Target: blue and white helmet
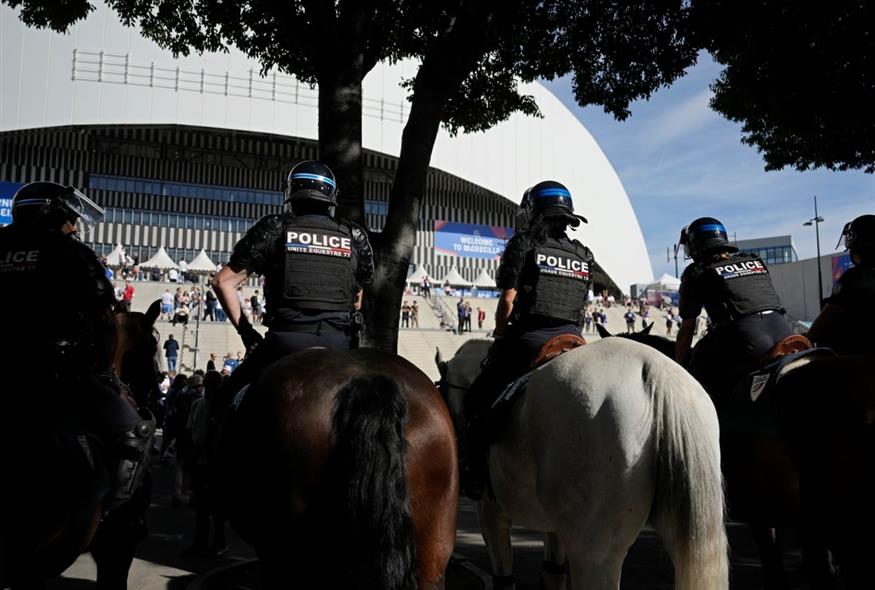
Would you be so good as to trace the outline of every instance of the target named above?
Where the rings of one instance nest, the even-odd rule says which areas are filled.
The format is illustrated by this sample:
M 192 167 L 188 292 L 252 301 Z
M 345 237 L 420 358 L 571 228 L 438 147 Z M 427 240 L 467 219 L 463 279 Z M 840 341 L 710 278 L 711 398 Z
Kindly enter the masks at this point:
M 323 202 L 330 206 L 335 206 L 337 202 L 338 189 L 334 175 L 329 167 L 317 161 L 308 160 L 296 164 L 289 173 L 287 181 L 286 203 L 297 201 L 310 200 Z
M 582 221 L 587 224 L 587 219 L 579 215 L 575 215 L 572 197 L 570 191 L 562 184 L 556 181 L 548 180 L 541 182 L 526 190 L 523 196 L 517 216 L 517 227 L 521 230 L 528 228 L 532 221 L 539 216 L 546 217 L 564 217 L 568 219 L 570 224 L 575 227 Z
M 726 228 L 719 220 L 709 217 L 703 217 L 695 220 L 683 228 L 679 240 L 679 245 L 683 246 L 686 258 L 696 259 L 716 250 L 720 250 L 732 253 L 737 252 L 738 248 L 730 244 Z

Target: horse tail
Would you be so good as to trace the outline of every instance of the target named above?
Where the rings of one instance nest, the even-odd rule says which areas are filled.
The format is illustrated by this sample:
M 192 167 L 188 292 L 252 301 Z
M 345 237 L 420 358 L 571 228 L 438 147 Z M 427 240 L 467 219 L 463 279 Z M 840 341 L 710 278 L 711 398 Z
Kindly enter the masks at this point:
M 407 421 L 408 405 L 396 382 L 384 376 L 375 375 L 356 378 L 339 391 L 336 397 L 332 426 L 335 442 L 332 484 L 336 497 L 335 507 L 344 529 L 344 555 L 352 561 L 342 574 L 345 579 L 341 587 L 366 589 L 411 590 L 416 588 L 415 565 L 415 542 L 406 482 L 404 429 Z
M 644 364 L 643 373 L 644 382 L 652 397 L 654 417 L 653 423 L 656 461 L 655 497 L 651 514 L 654 525 L 666 541 L 675 567 L 676 586 L 677 590 L 726 590 L 728 586 L 728 548 L 724 524 L 724 493 L 719 451 L 719 429 L 716 412 L 706 394 L 694 379 L 685 372 L 675 371 L 675 364 L 649 361 Z

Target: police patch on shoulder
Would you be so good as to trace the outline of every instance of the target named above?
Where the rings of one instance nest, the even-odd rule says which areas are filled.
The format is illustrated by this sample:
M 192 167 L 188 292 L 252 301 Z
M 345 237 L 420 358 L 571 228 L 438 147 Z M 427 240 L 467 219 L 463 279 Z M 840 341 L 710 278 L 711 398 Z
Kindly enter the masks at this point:
M 584 261 L 564 256 L 537 252 L 535 261 L 538 267 L 539 273 L 586 281 L 590 280 L 590 274 L 589 263 Z
M 309 254 L 350 258 L 352 253 L 350 237 L 334 235 L 326 233 L 299 231 L 286 231 L 286 251 Z
M 727 280 L 741 277 L 757 275 L 765 275 L 769 274 L 765 264 L 759 260 L 750 260 L 742 262 L 728 262 L 724 265 L 716 266 L 715 270 L 720 278 Z

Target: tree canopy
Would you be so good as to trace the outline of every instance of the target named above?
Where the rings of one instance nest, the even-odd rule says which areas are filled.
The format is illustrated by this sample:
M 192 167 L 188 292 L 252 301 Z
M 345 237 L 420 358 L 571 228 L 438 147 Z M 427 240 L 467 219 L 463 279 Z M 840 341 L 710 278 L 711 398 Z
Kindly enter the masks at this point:
M 696 28 L 701 36 L 701 43 L 725 69 L 713 86 L 714 94 L 711 106 L 727 118 L 743 124 L 744 142 L 757 148 L 762 154 L 769 170 L 791 166 L 801 170 L 819 167 L 842 170 L 861 168 L 870 173 L 875 172 L 875 71 L 875 3 L 864 0 L 824 3 L 795 2 L 791 0 L 761 0 L 757 2 L 739 2 L 735 0 L 703 0 L 695 4 Z
M 576 100 L 582 105 L 599 105 L 619 119 L 629 116 L 628 104 L 675 80 L 696 60 L 697 48 L 692 41 L 690 6 L 687 0 L 308 0 L 277 2 L 257 0 L 105 0 L 126 25 L 138 27 L 143 35 L 177 54 L 226 50 L 232 46 L 260 62 L 264 71 L 275 67 L 319 88 L 319 157 L 334 169 L 342 190 L 341 214 L 355 221 L 364 221 L 364 191 L 361 144 L 362 79 L 378 62 L 411 58 L 421 62 L 416 76 L 406 82 L 411 104 L 383 231 L 374 237 L 379 265 L 364 305 L 373 328 L 371 343 L 394 350 L 401 296 L 418 226 L 429 161 L 440 124 L 454 133 L 485 130 L 519 111 L 532 115 L 539 114 L 533 98 L 519 93 L 519 83 L 570 75 Z M 19 10 L 24 23 L 62 31 L 95 8 L 88 0 L 0 0 Z

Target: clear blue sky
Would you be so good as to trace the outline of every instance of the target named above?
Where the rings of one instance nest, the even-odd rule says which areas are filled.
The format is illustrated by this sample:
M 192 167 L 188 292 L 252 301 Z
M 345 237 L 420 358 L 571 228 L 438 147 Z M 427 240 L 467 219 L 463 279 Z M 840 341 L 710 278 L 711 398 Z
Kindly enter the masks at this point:
M 620 123 L 597 107 L 580 108 L 574 100 L 569 77 L 545 84 L 571 110 L 595 138 L 618 173 L 638 217 L 656 276 L 666 272 L 674 275 L 674 262 L 666 263 L 666 246 L 674 245 L 683 226 L 699 216 L 717 216 L 738 239 L 791 234 L 800 259 L 813 257 L 816 252 L 814 227 L 802 227 L 803 222 L 813 217 L 813 195 L 817 195 L 819 212 L 825 221 L 820 226 L 822 255 L 832 254 L 844 223 L 862 213 L 875 213 L 875 176 L 858 171 L 834 172 L 823 170 L 803 172 L 788 169 L 766 173 L 761 157 L 754 148 L 741 143 L 741 126 L 728 121 L 708 107 L 711 85 L 722 68 L 704 54 L 697 65 L 671 87 L 659 90 L 647 101 L 638 101 L 631 106 L 632 116 Z M 575 195 L 575 207 L 586 216 L 587 195 Z

